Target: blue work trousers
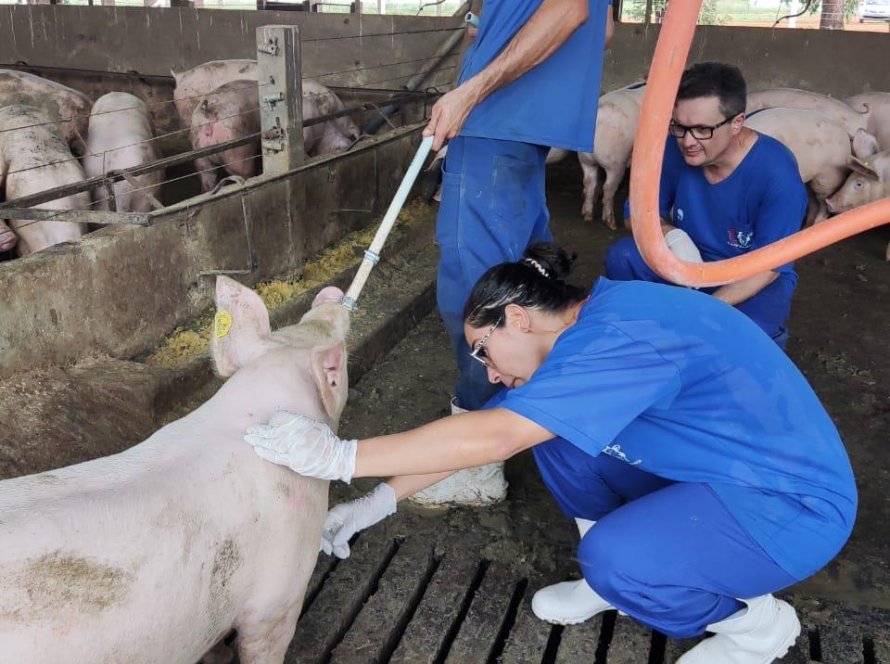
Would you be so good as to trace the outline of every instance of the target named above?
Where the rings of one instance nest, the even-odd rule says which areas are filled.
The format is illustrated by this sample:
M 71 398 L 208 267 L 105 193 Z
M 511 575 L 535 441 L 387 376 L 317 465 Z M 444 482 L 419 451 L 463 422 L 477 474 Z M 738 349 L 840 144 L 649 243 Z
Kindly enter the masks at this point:
M 754 322 L 784 350 L 787 343 L 788 333 L 785 324 L 790 312 L 792 296 L 796 285 L 796 278 L 792 275 L 781 275 L 753 297 L 737 305 L 737 309 L 746 315 Z M 657 274 L 645 263 L 632 237 L 625 237 L 612 244 L 607 251 L 605 259 L 605 274 L 610 279 L 621 281 L 639 280 L 672 285 Z M 703 287 L 702 292 L 710 293 L 717 289 Z
M 597 521 L 579 544 L 578 558 L 585 580 L 603 598 L 638 621 L 677 639 L 702 635 L 707 625 L 724 619 L 744 607 L 737 598 L 748 599 L 785 588 L 797 581 L 776 564 L 739 524 L 707 484 L 674 482 L 645 472 L 605 454 L 591 456 L 559 437 L 532 448 L 543 480 L 566 516 Z
M 534 242 L 551 240 L 545 193 L 545 167 L 546 147 L 518 142 L 459 136 L 450 140 L 443 168 L 442 193 L 436 228 L 436 240 L 440 247 L 437 287 L 438 307 L 448 333 L 460 375 L 456 390 L 458 405 L 469 410 L 479 409 L 498 387 L 489 383 L 485 367 L 470 357 L 463 330 L 463 309 L 473 287 L 486 270 L 502 262 L 519 260 L 528 246 Z

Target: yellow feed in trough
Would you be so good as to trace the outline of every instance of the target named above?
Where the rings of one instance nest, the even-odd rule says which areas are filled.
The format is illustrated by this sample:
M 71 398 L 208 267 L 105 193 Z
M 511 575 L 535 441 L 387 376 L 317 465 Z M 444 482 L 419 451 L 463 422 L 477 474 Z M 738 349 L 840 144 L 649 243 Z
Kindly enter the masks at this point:
M 366 248 L 371 244 L 377 229 L 377 222 L 368 227 L 350 234 L 324 251 L 315 259 L 304 263 L 301 273 L 288 280 L 275 280 L 258 284 L 254 288 L 270 312 L 308 291 L 329 282 L 338 274 L 360 261 Z M 208 351 L 213 324 L 213 311 L 207 311 L 186 328 L 179 327 L 165 339 L 160 346 L 146 361 L 148 365 L 166 368 L 179 368 Z M 420 224 L 429 224 L 431 229 L 434 222 L 435 209 L 418 200 L 404 207 L 390 236 L 390 242 L 405 234 L 409 229 Z

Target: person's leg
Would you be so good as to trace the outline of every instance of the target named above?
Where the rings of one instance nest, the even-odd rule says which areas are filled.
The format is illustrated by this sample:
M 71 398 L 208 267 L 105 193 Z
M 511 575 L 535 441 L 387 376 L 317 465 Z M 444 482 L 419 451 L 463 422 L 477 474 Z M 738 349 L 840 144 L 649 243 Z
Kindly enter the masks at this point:
M 782 275 L 750 299 L 737 305 L 737 309 L 746 315 L 754 322 L 784 350 L 789 336 L 785 324 L 790 313 L 792 297 L 796 286 L 796 280 L 789 276 Z
M 597 521 L 626 503 L 670 485 L 672 481 L 647 473 L 606 454 L 592 456 L 562 438 L 556 438 L 531 448 L 543 481 L 566 516 Z
M 670 481 L 644 472 L 608 455 L 590 456 L 560 437 L 534 447 L 533 451 L 541 476 L 561 509 L 567 516 L 574 518 L 582 538 L 595 526 L 596 520 L 610 513 L 625 503 L 670 485 Z M 537 591 L 532 600 L 532 609 L 536 616 L 547 622 L 565 625 L 578 624 L 603 611 L 613 608 L 611 604 L 591 589 L 583 578 L 577 581 L 566 581 L 547 586 Z
M 612 244 L 607 250 L 604 262 L 605 276 L 610 279 L 618 281 L 625 281 L 638 280 L 664 284 L 669 283 L 654 272 L 644 261 L 632 237 L 624 237 Z
M 457 390 L 458 406 L 472 410 L 480 408 L 497 388 L 489 383 L 484 367 L 470 358 L 463 334 L 463 309 L 472 288 L 486 270 L 502 262 L 519 260 L 530 242 L 550 239 L 544 189 L 546 148 L 529 144 L 458 136 L 450 141 L 443 170 L 442 199 L 437 220 L 436 238 L 441 252 L 438 272 L 437 291 L 439 310 L 448 332 L 460 374 Z
M 685 638 L 702 634 L 707 626 L 724 620 L 745 606 L 738 598 L 754 598 L 790 586 L 797 581 L 776 564 L 738 523 L 709 487 L 701 484 L 675 483 L 628 503 L 605 516 L 585 536 L 579 548 L 579 561 L 585 578 L 594 590 L 615 606 L 641 622 L 675 638 Z

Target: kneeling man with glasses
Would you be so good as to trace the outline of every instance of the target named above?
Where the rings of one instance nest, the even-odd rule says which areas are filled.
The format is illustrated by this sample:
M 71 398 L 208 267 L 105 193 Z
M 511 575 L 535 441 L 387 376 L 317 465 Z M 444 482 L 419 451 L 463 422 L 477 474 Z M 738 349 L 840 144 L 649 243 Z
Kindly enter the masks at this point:
M 737 66 L 708 62 L 692 65 L 682 76 L 667 138 L 660 187 L 660 212 L 664 234 L 671 252 L 687 261 L 714 261 L 739 256 L 799 231 L 806 213 L 807 195 L 793 155 L 781 142 L 745 127 L 746 83 Z M 797 279 L 792 262 L 770 271 L 721 287 L 702 290 L 739 309 L 761 327 L 783 349 L 789 337 L 785 325 Z M 615 243 L 608 250 L 605 261 L 607 278 L 667 283 L 646 265 L 630 236 Z M 625 219 L 632 219 L 632 212 L 625 206 Z

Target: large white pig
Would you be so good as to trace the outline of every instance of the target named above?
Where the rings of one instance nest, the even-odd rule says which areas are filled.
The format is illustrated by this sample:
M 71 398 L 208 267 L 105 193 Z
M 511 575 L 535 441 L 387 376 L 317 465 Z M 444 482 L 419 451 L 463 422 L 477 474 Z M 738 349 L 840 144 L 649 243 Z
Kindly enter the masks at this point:
M 213 356 L 218 372 L 231 378 L 207 403 L 124 453 L 53 471 L 0 482 L 0 641 L 3 661 L 37 664 L 89 664 L 101 662 L 192 664 L 235 627 L 241 664 L 279 664 L 292 637 L 318 550 L 327 503 L 328 482 L 303 477 L 258 458 L 242 439 L 246 427 L 287 409 L 336 426 L 348 393 L 344 344 L 349 314 L 336 300 L 343 294 L 335 288 L 324 289 L 300 323 L 271 334 L 268 314 L 257 294 L 222 276 L 217 282 L 217 313 L 213 334 Z
M 59 122 L 64 138 L 76 154 L 83 154 L 90 110 L 92 102 L 87 96 L 66 86 L 44 78 L 16 70 L 0 69 L 0 107 L 12 105 L 28 105 L 39 109 L 49 116 L 49 121 Z
M 600 168 L 605 173 L 605 180 L 602 186 L 602 208 L 603 220 L 609 228 L 615 229 L 614 201 L 617 190 L 629 165 L 645 86 L 639 83 L 603 94 L 599 99 L 594 138 L 593 153 L 579 152 L 578 158 L 582 168 L 584 186 L 582 216 L 586 221 L 592 221 L 594 205 L 600 186 Z M 552 150 L 546 163 L 554 163 L 564 155 L 565 151 Z
M 890 149 L 890 93 L 884 92 L 863 93 L 843 100 L 855 110 L 864 113 L 867 118 L 867 131 L 875 136 L 882 149 Z
M 87 153 L 82 161 L 87 178 L 100 176 L 112 170 L 128 169 L 157 160 L 161 157 L 155 141 L 148 108 L 143 101 L 131 94 L 123 92 L 111 92 L 100 97 L 93 106 L 90 116 L 87 143 Z M 116 209 L 122 212 L 149 212 L 154 208 L 163 178 L 163 170 L 133 176 L 133 181 L 121 180 L 113 185 Z M 107 191 L 103 186 L 93 190 L 94 210 L 110 210 Z
M 175 82 L 175 86 L 173 94 L 174 103 L 179 114 L 184 127 L 189 127 L 194 109 L 208 93 L 225 84 L 237 80 L 248 80 L 255 83 L 257 78 L 257 65 L 256 60 L 244 59 L 210 61 L 180 73 L 170 70 Z
M 191 119 L 190 136 L 192 149 L 201 149 L 260 132 L 260 116 L 256 84 L 248 80 L 236 80 L 224 84 L 211 91 L 195 106 Z M 249 143 L 194 160 L 202 186 L 202 191 L 207 192 L 213 189 L 217 181 L 216 167 L 223 167 L 230 174 L 246 178 L 254 177 L 260 171 L 260 139 L 257 138 Z
M 824 200 L 837 190 L 844 181 L 849 171 L 848 164 L 852 155 L 850 136 L 845 128 L 818 111 L 788 108 L 768 108 L 755 113 L 746 118 L 745 125 L 754 130 L 772 137 L 786 145 L 795 156 L 801 178 L 810 188 L 815 197 L 815 208 L 808 210 L 807 223 L 814 223 L 825 219 L 828 215 Z
M 775 88 L 748 93 L 746 111 L 749 115 L 755 111 L 767 108 L 794 108 L 818 112 L 824 118 L 844 127 L 850 137 L 854 136 L 857 130 L 867 128 L 867 117 L 865 113 L 853 109 L 847 104 L 842 101 L 817 93 L 791 88 Z
M 302 78 L 302 91 L 304 96 L 310 96 L 315 101 L 321 115 L 328 115 L 345 110 L 346 106 L 342 101 L 331 89 L 314 79 L 308 78 Z M 353 120 L 348 116 L 342 116 L 331 121 L 342 135 L 351 142 L 359 138 L 361 131 Z
M 834 215 L 885 198 L 890 198 L 890 150 L 877 151 L 877 143 L 867 143 L 863 145 L 856 145 L 857 156 L 852 157 L 849 164 L 852 172 L 843 185 L 837 192 L 826 200 L 827 209 Z M 890 261 L 890 243 L 885 250 L 885 260 Z
M 36 108 L 22 105 L 14 105 L 0 109 L 0 182 L 7 201 L 41 192 L 48 189 L 85 180 L 84 171 L 65 141 L 57 124 L 51 121 L 48 114 Z M 12 220 L 10 225 L 18 237 L 16 248 L 18 255 L 23 256 L 63 242 L 76 240 L 86 232 L 85 224 L 57 221 Z M 90 205 L 89 193 L 83 192 L 35 206 L 41 209 L 64 210 L 87 209 Z M 0 241 L 9 249 L 11 239 L 0 227 Z
M 210 61 L 180 73 L 170 70 L 175 80 L 174 101 L 184 126 L 190 126 L 195 108 L 207 94 L 223 85 L 236 80 L 246 80 L 257 82 L 257 64 L 255 60 L 244 59 Z M 360 131 L 356 124 L 346 115 L 319 126 L 319 130 L 324 132 L 319 140 L 320 144 L 312 154 L 323 154 L 346 147 L 359 137 Z M 302 82 L 304 105 L 308 99 L 318 110 L 318 114 L 325 115 L 343 110 L 345 106 L 336 94 L 327 87 L 313 79 L 304 78 Z

